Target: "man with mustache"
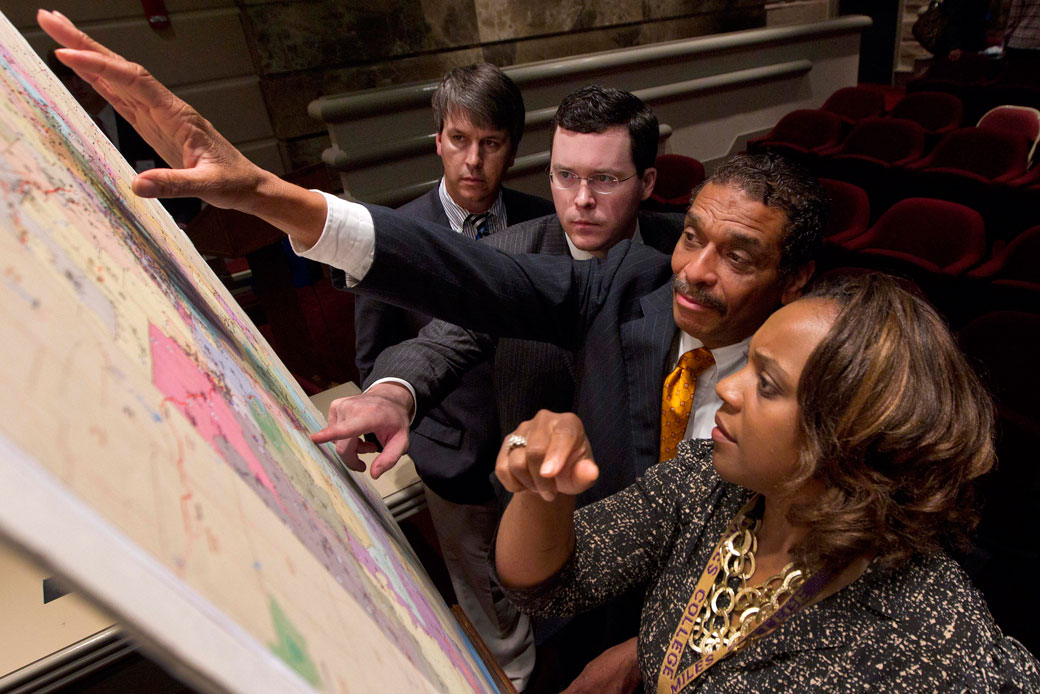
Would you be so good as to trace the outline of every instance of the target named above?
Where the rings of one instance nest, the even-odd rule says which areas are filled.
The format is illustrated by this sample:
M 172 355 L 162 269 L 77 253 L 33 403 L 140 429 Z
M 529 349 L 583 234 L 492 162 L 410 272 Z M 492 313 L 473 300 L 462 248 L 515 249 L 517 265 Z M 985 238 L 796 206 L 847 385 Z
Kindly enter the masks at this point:
M 796 298 L 814 271 L 813 255 L 820 241 L 826 200 L 817 182 L 801 170 L 772 156 L 738 157 L 719 168 L 697 194 L 671 258 L 640 244 L 620 241 L 601 262 L 576 262 L 564 256 L 516 256 L 456 237 L 451 232 L 383 208 L 360 205 L 294 186 L 253 165 L 193 110 L 145 72 L 91 40 L 58 13 L 39 12 L 40 25 L 60 43 L 75 50 L 58 51 L 58 57 L 84 77 L 124 114 L 175 169 L 139 173 L 132 187 L 137 194 L 150 197 L 196 195 L 213 204 L 255 214 L 286 232 L 300 254 L 343 268 L 358 290 L 490 334 L 547 341 L 574 351 L 575 408 L 599 457 L 600 480 L 578 503 L 596 500 L 631 484 L 650 464 L 672 456 L 679 439 L 702 434 L 718 405 L 708 386 L 731 368 L 725 349 L 737 350 L 775 308 Z M 337 450 L 352 469 L 365 469 L 355 453 L 373 448 L 356 437 L 374 431 L 385 448 L 372 464 L 372 475 L 382 474 L 406 449 L 411 395 L 405 387 L 385 382 L 367 392 L 346 418 L 342 406 L 330 409 L 329 426 L 311 437 L 317 442 L 337 441 Z M 620 673 L 606 680 L 614 688 L 631 683 L 620 675 L 634 663 L 634 647 L 626 643 L 608 660 Z M 584 187 L 592 173 L 574 173 Z M 769 408 L 768 392 L 754 406 Z M 673 289 L 673 276 L 680 278 L 678 291 Z

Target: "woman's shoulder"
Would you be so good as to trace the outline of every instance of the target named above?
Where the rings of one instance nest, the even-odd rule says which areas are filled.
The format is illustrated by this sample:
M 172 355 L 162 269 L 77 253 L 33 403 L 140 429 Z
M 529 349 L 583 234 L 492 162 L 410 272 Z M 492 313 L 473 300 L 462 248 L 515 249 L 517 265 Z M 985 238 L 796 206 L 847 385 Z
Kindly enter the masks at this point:
M 728 514 L 727 521 L 753 493 L 748 490 L 723 480 L 716 471 L 712 462 L 713 442 L 709 439 L 691 439 L 680 442 L 675 458 L 654 466 L 652 473 L 663 486 L 681 493 L 680 511 L 684 514 L 700 521 L 717 513 Z
M 982 595 L 959 563 L 943 551 L 916 554 L 903 564 L 891 569 L 876 566 L 879 587 L 878 595 L 895 603 L 903 603 L 911 600 L 918 606 L 905 613 L 907 619 L 919 619 L 928 617 L 941 607 L 948 619 L 958 619 L 962 615 L 971 617 L 982 637 L 997 629 Z M 926 620 L 939 626 L 943 620 L 936 620 L 932 617 Z
M 652 475 L 671 485 L 676 485 L 688 494 L 692 491 L 696 494 L 701 492 L 707 493 L 725 484 L 715 471 L 712 461 L 713 442 L 709 439 L 688 439 L 679 443 L 675 458 L 654 465 L 648 473 L 648 477 Z
M 857 599 L 893 621 L 897 628 L 912 632 L 924 643 L 934 642 L 944 648 L 954 647 L 958 642 L 977 643 L 993 640 L 998 630 L 981 595 L 958 564 L 946 554 L 946 552 L 920 553 L 895 567 L 890 568 L 874 562 L 860 579 L 860 589 L 855 591 Z M 955 632 L 951 641 L 950 632 Z
M 859 590 L 855 592 L 857 600 L 883 616 L 895 638 L 885 639 L 892 648 L 892 666 L 903 659 L 898 657 L 899 652 L 915 663 L 906 672 L 917 672 L 927 683 L 929 671 L 939 680 L 944 680 L 959 691 L 997 691 L 1001 683 L 1027 683 L 1025 691 L 1040 689 L 1040 676 L 1036 659 L 1015 639 L 1005 636 L 993 619 L 981 594 L 958 564 L 943 552 L 916 555 L 897 568 L 887 569 L 874 565 L 865 573 Z M 1017 684 L 1010 691 L 1019 691 Z

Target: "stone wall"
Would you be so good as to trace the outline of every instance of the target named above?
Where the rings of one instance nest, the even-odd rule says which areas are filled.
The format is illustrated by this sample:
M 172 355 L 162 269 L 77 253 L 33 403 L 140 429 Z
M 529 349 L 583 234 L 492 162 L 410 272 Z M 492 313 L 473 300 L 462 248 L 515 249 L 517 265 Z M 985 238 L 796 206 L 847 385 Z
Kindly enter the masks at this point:
M 272 125 L 288 169 L 319 161 L 321 151 L 329 144 L 323 125 L 307 117 L 306 104 L 319 96 L 434 78 L 452 67 L 483 60 L 505 66 L 605 50 L 764 26 L 766 0 L 616 0 L 607 3 L 588 0 L 387 0 L 376 5 L 355 0 L 299 0 L 291 2 L 265 2 L 261 0 L 238 0 Z
M 157 32 L 148 26 L 138 0 L 53 0 L 49 3 L 130 59 L 142 63 L 210 119 L 258 164 L 281 173 L 319 162 L 322 150 L 330 145 L 323 125 L 307 116 L 307 104 L 319 96 L 432 79 L 454 66 L 485 60 L 503 67 L 594 52 L 764 26 L 767 0 L 404 0 L 165 0 L 171 27 Z M 52 43 L 35 25 L 35 4 L 12 2 L 1 8 L 43 56 Z

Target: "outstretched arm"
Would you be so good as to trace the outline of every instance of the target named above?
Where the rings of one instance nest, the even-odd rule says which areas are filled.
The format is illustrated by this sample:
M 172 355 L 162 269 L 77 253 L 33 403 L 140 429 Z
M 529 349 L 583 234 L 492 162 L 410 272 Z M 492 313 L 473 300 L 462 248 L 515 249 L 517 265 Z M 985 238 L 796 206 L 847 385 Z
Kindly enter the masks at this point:
M 60 13 L 38 10 L 37 20 L 41 28 L 63 47 L 55 55 L 103 96 L 173 168 L 150 170 L 137 175 L 133 183 L 133 192 L 143 197 L 198 197 L 217 207 L 236 209 L 260 217 L 288 234 L 300 248 L 310 248 L 320 237 L 327 216 L 324 196 L 291 184 L 251 163 L 204 118 L 189 105 L 177 97 L 139 65 L 130 62 L 93 40 Z

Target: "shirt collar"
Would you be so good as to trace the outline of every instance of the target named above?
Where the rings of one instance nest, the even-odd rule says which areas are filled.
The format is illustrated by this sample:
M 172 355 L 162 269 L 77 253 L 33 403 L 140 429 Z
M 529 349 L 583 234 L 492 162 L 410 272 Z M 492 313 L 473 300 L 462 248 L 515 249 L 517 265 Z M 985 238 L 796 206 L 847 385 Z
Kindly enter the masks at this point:
M 577 260 L 586 260 L 593 259 L 595 256 L 589 252 L 578 248 L 574 245 L 569 236 L 565 232 L 564 236 L 572 259 Z M 633 243 L 643 243 L 640 231 L 639 224 L 637 219 L 634 233 L 631 239 Z
M 465 221 L 470 213 L 455 202 L 451 197 L 447 190 L 443 176 L 440 181 L 438 192 L 440 200 L 447 216 L 451 227 L 457 233 L 461 233 Z M 500 188 L 497 198 L 488 211 L 490 215 L 494 220 L 493 228 L 498 229 L 507 227 L 508 223 L 502 192 Z
M 726 373 L 734 366 L 747 358 L 749 342 L 751 338 L 750 336 L 737 343 L 710 350 L 715 361 L 719 373 Z M 679 357 L 687 352 L 704 346 L 703 342 L 680 330 Z

